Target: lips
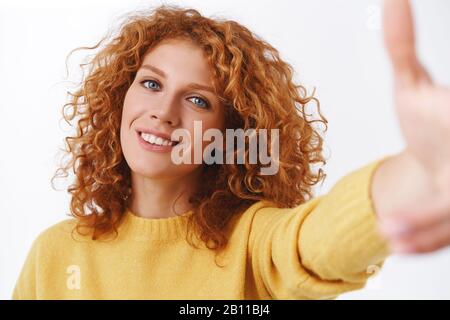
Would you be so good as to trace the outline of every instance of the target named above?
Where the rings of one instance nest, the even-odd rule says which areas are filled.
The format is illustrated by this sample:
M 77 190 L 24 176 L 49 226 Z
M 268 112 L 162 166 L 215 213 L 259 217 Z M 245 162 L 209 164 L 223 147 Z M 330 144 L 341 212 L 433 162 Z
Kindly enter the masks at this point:
M 173 144 L 175 145 L 179 143 L 179 141 L 173 140 L 171 139 L 171 135 L 166 133 L 158 132 L 158 131 L 146 128 L 139 127 L 135 129 L 138 134 L 145 133 L 151 134 L 155 136 L 160 137 L 163 139 L 168 140 L 175 143 Z
M 159 153 L 164 153 L 169 152 L 172 150 L 173 146 L 167 145 L 159 145 L 150 143 L 146 141 L 142 138 L 140 133 L 137 130 L 136 132 L 136 136 L 138 140 L 139 145 L 143 148 L 148 151 Z

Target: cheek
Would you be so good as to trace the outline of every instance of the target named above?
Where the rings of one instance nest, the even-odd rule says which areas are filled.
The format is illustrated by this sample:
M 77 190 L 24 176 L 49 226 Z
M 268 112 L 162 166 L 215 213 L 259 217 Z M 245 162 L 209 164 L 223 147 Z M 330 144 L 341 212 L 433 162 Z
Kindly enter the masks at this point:
M 126 118 L 130 118 L 130 116 L 139 111 L 140 106 L 142 105 L 141 100 L 139 97 L 139 95 L 134 87 L 131 87 L 126 94 L 124 99 L 123 108 L 123 117 Z
M 205 119 L 202 124 L 202 141 L 205 134 L 206 132 L 211 129 L 218 129 L 222 134 L 221 139 L 222 137 L 224 141 L 225 135 L 225 130 L 224 119 L 223 119 L 219 117 L 214 117 L 209 119 Z M 202 142 L 202 149 L 204 150 L 207 146 L 215 141 L 215 137 L 213 139 L 205 141 Z
M 225 133 L 225 117 L 222 113 L 219 113 L 215 114 L 211 117 L 207 119 L 203 122 L 203 132 L 207 131 L 209 129 L 216 129 L 220 130 L 224 135 Z
M 121 125 L 122 129 L 130 129 L 134 121 L 141 116 L 142 113 L 145 112 L 146 107 L 145 98 L 138 91 L 136 87 L 131 87 L 125 95 L 123 104 L 122 108 Z
M 139 100 L 136 98 L 137 96 L 131 87 L 125 96 L 124 101 L 122 108 L 121 124 L 120 133 L 120 137 L 122 148 L 125 153 L 130 151 L 126 149 L 131 143 L 131 141 L 134 137 L 131 127 L 134 120 L 138 117 L 140 105 Z

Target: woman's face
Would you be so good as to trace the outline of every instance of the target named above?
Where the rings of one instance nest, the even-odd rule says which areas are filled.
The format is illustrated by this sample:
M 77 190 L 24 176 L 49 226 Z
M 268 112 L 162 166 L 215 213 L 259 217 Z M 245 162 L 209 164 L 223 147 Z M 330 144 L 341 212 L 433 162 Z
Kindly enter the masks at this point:
M 143 62 L 125 96 L 123 108 L 120 134 L 121 144 L 125 159 L 133 172 L 149 178 L 162 179 L 180 177 L 192 173 L 202 165 L 198 163 L 184 164 L 176 164 L 171 160 L 171 146 L 145 145 L 140 132 L 143 130 L 152 132 L 157 136 L 165 135 L 168 140 L 175 129 L 183 129 L 188 131 L 193 141 L 194 133 L 194 121 L 201 121 L 202 133 L 206 130 L 211 128 L 224 129 L 224 112 L 219 100 L 212 90 L 212 73 L 202 50 L 190 41 L 178 39 L 169 39 L 160 43 L 149 51 L 144 57 Z M 148 135 L 144 135 L 144 139 L 154 139 Z M 203 143 L 201 147 L 203 151 L 207 144 Z M 153 142 L 161 144 L 161 140 Z

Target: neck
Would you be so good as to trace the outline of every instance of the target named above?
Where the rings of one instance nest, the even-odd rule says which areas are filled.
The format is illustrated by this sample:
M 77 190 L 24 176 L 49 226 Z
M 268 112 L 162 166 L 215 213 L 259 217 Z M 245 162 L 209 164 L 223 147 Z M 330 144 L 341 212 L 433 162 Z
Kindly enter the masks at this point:
M 132 175 L 132 193 L 130 197 L 128 206 L 135 215 L 145 218 L 167 218 L 182 214 L 191 209 L 189 201 L 189 197 L 196 188 L 200 171 L 200 169 L 181 177 L 161 179 L 153 179 L 134 173 Z

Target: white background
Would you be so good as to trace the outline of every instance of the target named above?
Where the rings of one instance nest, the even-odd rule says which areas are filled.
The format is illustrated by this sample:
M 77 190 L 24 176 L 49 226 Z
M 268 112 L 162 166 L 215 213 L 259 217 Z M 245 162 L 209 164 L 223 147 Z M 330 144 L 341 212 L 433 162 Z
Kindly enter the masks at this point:
M 79 80 L 77 65 L 88 51 L 74 53 L 69 61 L 70 77 L 66 78 L 65 59 L 70 50 L 76 47 L 94 45 L 124 13 L 160 4 L 160 1 L 80 1 L 62 2 L 14 0 L 0 3 L 0 215 L 0 299 L 9 299 L 23 263 L 32 242 L 42 230 L 68 217 L 69 197 L 65 191 L 56 191 L 51 188 L 50 181 L 60 157 L 58 149 L 63 147 L 63 139 L 68 129 L 61 117 L 61 107 L 66 101 L 66 92 L 74 87 L 67 81 Z M 282 57 L 294 67 L 297 80 L 310 89 L 316 86 L 322 112 L 329 121 L 329 129 L 325 135 L 331 158 L 324 168 L 328 175 L 320 193 L 326 193 L 335 182 L 350 171 L 387 154 L 399 152 L 404 145 L 396 120 L 392 102 L 391 75 L 387 58 L 383 48 L 379 22 L 380 2 L 376 0 L 361 0 L 245 1 L 228 0 L 224 1 L 168 1 L 164 3 L 191 6 L 208 16 L 215 15 L 238 21 L 279 49 Z M 381 272 L 362 290 L 342 295 L 339 299 L 411 299 L 450 298 L 450 248 L 432 254 L 410 257 L 391 256 Z M 450 84 L 450 27 L 450 0 L 428 1 L 413 1 L 417 26 L 419 54 L 437 81 Z

